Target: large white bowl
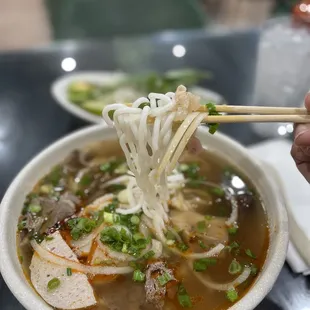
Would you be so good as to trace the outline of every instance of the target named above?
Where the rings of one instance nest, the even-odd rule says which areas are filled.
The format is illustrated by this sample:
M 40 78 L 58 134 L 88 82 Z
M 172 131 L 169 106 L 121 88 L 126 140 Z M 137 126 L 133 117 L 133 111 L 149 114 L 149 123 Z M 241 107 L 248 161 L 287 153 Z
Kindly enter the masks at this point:
M 31 190 L 38 180 L 65 157 L 71 151 L 89 143 L 105 139 L 116 139 L 115 131 L 102 124 L 80 130 L 59 140 L 47 148 L 34 158 L 18 175 L 8 189 L 2 201 L 0 211 L 0 270 L 5 281 L 12 292 L 25 308 L 29 310 L 46 310 L 51 309 L 36 293 L 25 278 L 17 256 L 16 247 L 16 227 L 26 194 Z M 244 297 L 229 309 L 232 310 L 249 310 L 255 308 L 271 289 L 283 265 L 285 259 L 288 241 L 288 227 L 287 216 L 282 195 L 264 171 L 260 163 L 254 161 L 247 150 L 235 141 L 221 134 L 210 135 L 205 128 L 199 128 L 197 134 L 205 148 L 227 159 L 234 165 L 238 166 L 241 172 L 251 179 L 260 194 L 266 209 L 270 230 L 270 244 L 266 261 L 255 283 Z M 257 232 L 253 231 L 253 236 Z
M 81 72 L 77 72 L 65 75 L 57 79 L 52 83 L 50 91 L 53 98 L 61 107 L 77 117 L 87 122 L 94 123 L 103 123 L 104 121 L 102 117 L 94 114 L 82 108 L 76 104 L 72 103 L 67 97 L 67 91 L 68 87 L 72 82 L 83 81 L 100 85 L 112 85 L 122 80 L 127 74 L 121 72 L 115 71 L 83 71 Z M 221 105 L 224 101 L 223 97 L 211 90 L 199 87 L 191 87 L 191 91 L 200 96 L 207 101 L 211 101 Z

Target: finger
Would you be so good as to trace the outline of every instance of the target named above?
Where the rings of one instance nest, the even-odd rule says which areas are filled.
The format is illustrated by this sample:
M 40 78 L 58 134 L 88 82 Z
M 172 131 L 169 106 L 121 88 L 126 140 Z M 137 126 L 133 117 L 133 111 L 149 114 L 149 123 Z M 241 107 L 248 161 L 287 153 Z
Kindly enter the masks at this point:
M 308 111 L 310 111 L 310 92 L 306 95 L 305 100 L 305 106 Z
M 296 166 L 300 172 L 308 182 L 309 184 L 310 182 L 310 148 L 304 148 L 297 146 L 294 143 L 293 147 L 292 145 L 291 154 L 296 164 Z
M 301 147 L 295 144 L 294 143 L 291 149 L 291 155 L 297 165 L 300 164 L 308 162 L 310 163 L 310 147 Z
M 299 124 L 295 126 L 294 135 L 294 143 L 299 146 L 310 146 L 310 124 Z
M 301 174 L 302 174 L 309 184 L 310 182 L 310 163 L 306 162 L 301 164 L 296 165 Z

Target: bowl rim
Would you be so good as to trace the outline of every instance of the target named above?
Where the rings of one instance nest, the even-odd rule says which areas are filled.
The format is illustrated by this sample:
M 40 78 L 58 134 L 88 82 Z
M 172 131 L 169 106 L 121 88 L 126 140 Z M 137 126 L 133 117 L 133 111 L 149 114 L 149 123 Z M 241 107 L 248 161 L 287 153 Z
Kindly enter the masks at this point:
M 81 119 L 90 123 L 97 124 L 101 124 L 105 122 L 101 116 L 93 114 L 73 103 L 69 101 L 61 89 L 68 86 L 70 82 L 78 80 L 82 80 L 98 83 L 111 78 L 116 80 L 121 79 L 129 74 L 125 72 L 117 70 L 99 70 L 97 71 L 78 71 L 65 74 L 55 79 L 51 85 L 50 89 L 50 93 L 55 102 L 59 105 L 65 110 L 77 117 Z M 201 97 L 207 96 L 206 94 L 208 93 L 216 98 L 217 104 L 221 104 L 225 103 L 223 96 L 212 90 L 205 87 L 198 86 L 189 87 L 190 89 L 199 93 Z
M 33 167 L 46 160 L 46 157 L 61 150 L 66 145 L 74 145 L 80 139 L 84 139 L 102 132 L 102 137 L 104 140 L 104 131 L 110 128 L 104 123 L 93 125 L 82 128 L 59 139 L 44 149 L 32 158 L 17 175 L 7 190 L 0 205 L 0 242 L 1 246 L 0 265 L 0 271 L 4 280 L 12 293 L 23 306 L 27 309 L 33 309 L 35 304 L 36 308 L 45 309 L 51 309 L 35 291 L 31 286 L 24 281 L 23 276 L 17 268 L 13 264 L 9 250 L 12 246 L 12 240 L 8 240 L 6 233 L 10 224 L 7 210 L 14 202 L 14 197 L 22 179 L 33 172 Z M 288 243 L 288 224 L 287 213 L 282 201 L 279 201 L 274 207 L 277 211 L 277 229 L 279 233 L 275 236 L 274 254 L 265 261 L 263 269 L 260 276 L 245 295 L 235 304 L 230 307 L 229 310 L 248 310 L 252 309 L 259 304 L 272 288 L 281 270 L 285 260 Z M 259 168 L 267 181 L 269 177 L 258 160 L 251 157 L 247 149 L 238 142 L 221 133 L 217 133 L 214 138 L 221 142 L 233 148 L 241 154 L 251 159 L 251 164 Z M 207 129 L 203 128 L 197 129 L 203 134 L 208 134 Z M 16 248 L 16 237 L 13 244 Z M 15 288 L 19 285 L 19 289 Z

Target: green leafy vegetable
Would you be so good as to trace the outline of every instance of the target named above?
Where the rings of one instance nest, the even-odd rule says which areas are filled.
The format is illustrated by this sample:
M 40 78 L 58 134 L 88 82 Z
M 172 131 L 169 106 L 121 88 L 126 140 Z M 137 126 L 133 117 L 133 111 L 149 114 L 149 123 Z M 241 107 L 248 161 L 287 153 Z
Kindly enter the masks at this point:
M 234 259 L 229 266 L 229 273 L 233 275 L 241 272 L 242 271 L 242 267 L 240 263 L 236 260 Z
M 48 282 L 47 287 L 48 291 L 52 291 L 59 287 L 61 282 L 60 281 L 58 278 L 54 278 L 52 279 Z
M 192 307 L 192 303 L 190 297 L 187 292 L 183 284 L 181 282 L 178 287 L 178 290 L 177 295 L 179 304 L 184 308 L 188 308 Z
M 133 274 L 133 280 L 136 282 L 144 282 L 145 280 L 145 273 L 143 273 L 143 272 L 139 270 L 135 270 Z

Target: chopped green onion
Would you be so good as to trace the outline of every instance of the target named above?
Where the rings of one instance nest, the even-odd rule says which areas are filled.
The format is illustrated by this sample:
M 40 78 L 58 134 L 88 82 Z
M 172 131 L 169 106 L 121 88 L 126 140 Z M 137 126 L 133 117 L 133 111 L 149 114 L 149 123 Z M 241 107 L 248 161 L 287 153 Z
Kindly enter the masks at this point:
M 238 229 L 238 227 L 237 226 L 233 226 L 228 228 L 228 233 L 231 235 L 235 235 L 237 233 Z
M 178 287 L 178 291 L 177 295 L 179 304 L 184 308 L 187 308 L 192 307 L 192 303 L 190 297 L 187 292 L 183 284 L 181 282 Z
M 21 230 L 25 229 L 27 226 L 27 220 L 23 220 L 19 222 L 18 225 L 18 229 Z
M 82 185 L 83 186 L 85 186 L 90 185 L 93 179 L 91 175 L 85 174 L 85 176 L 84 174 L 78 183 Z
M 155 254 L 156 253 L 152 250 L 149 251 L 145 254 L 144 254 L 142 258 L 144 259 L 148 259 L 152 258 Z
M 105 212 L 103 214 L 103 218 L 105 223 L 113 224 L 114 222 L 114 215 L 113 213 Z
M 210 189 L 211 193 L 212 193 L 217 196 L 222 197 L 226 196 L 225 195 L 225 193 L 224 189 L 223 189 L 220 187 L 213 187 Z
M 246 255 L 247 255 L 252 258 L 255 259 L 256 258 L 256 254 L 255 256 L 250 249 L 246 249 L 245 251 Z
M 133 239 L 136 241 L 141 240 L 146 238 L 139 232 L 137 234 L 136 232 L 133 236 Z
M 145 275 L 142 271 L 138 270 L 135 270 L 133 274 L 133 281 L 138 282 L 144 282 L 145 280 Z
M 54 237 L 47 235 L 46 237 L 45 235 L 45 240 L 48 241 L 50 241 L 54 239 Z
M 203 232 L 206 230 L 206 224 L 204 220 L 203 221 L 197 222 L 197 228 L 198 232 L 202 233 Z
M 53 186 L 49 184 L 45 184 L 41 186 L 40 187 L 40 192 L 44 194 L 50 194 L 53 190 Z
M 228 244 L 227 248 L 229 251 L 230 252 L 235 249 L 238 249 L 239 248 L 239 244 L 235 241 L 233 241 L 229 246 Z
M 204 243 L 203 241 L 199 240 L 198 241 L 199 246 L 203 249 L 207 249 L 207 247 Z
M 130 220 L 132 224 L 137 225 L 140 223 L 140 220 L 138 216 L 134 215 L 135 216 L 132 216 Z
M 193 265 L 193 269 L 198 272 L 204 271 L 207 270 L 208 267 L 216 264 L 217 263 L 217 259 L 215 258 L 204 258 L 194 261 Z
M 48 291 L 50 291 L 54 290 L 59 287 L 60 283 L 60 280 L 58 278 L 54 278 L 52 279 L 48 282 L 47 287 Z
M 205 271 L 208 267 L 205 263 L 199 260 L 195 261 L 194 261 L 193 265 L 193 269 L 198 272 Z
M 67 270 L 67 276 L 71 276 L 72 274 L 72 269 L 68 267 Z
M 177 248 L 183 252 L 187 251 L 189 247 L 185 244 L 183 243 L 177 243 Z
M 74 240 L 78 240 L 83 234 L 87 234 L 91 232 L 97 225 L 96 221 L 86 218 L 74 218 L 69 220 L 68 220 L 67 224 L 71 230 L 70 234 Z
M 206 107 L 210 116 L 214 115 L 212 116 L 220 115 L 216 110 L 216 105 L 213 104 L 213 103 L 210 103 L 206 104 Z M 209 133 L 213 134 L 215 133 L 219 126 L 219 124 L 217 123 L 210 123 L 208 124 L 209 128 Z
M 110 110 L 108 113 L 109 118 L 112 120 L 113 120 L 114 116 L 115 110 Z
M 242 267 L 238 261 L 234 259 L 229 266 L 229 270 L 228 268 L 229 273 L 233 275 L 241 272 L 242 271 Z
M 161 286 L 164 286 L 165 285 L 170 281 L 174 279 L 169 273 L 165 272 L 163 274 L 157 277 L 157 280 Z
M 141 103 L 138 107 L 138 108 L 142 109 L 146 106 L 150 106 L 150 103 L 146 102 L 145 103 Z
M 19 257 L 19 258 L 21 265 L 23 262 L 24 258 L 21 254 Z
M 124 253 L 128 253 L 128 245 L 125 243 L 124 243 L 122 248 L 122 252 Z
M 258 271 L 258 267 L 254 264 L 252 264 L 251 267 L 251 274 L 255 276 L 256 275 Z
M 208 222 L 209 221 L 213 219 L 213 216 L 210 215 L 206 215 L 205 218 Z
M 229 301 L 234 302 L 238 299 L 238 293 L 233 287 L 231 290 L 230 288 L 227 292 L 226 290 L 226 296 Z
M 42 209 L 40 205 L 38 205 L 30 204 L 28 207 L 28 211 L 32 213 L 39 213 Z

